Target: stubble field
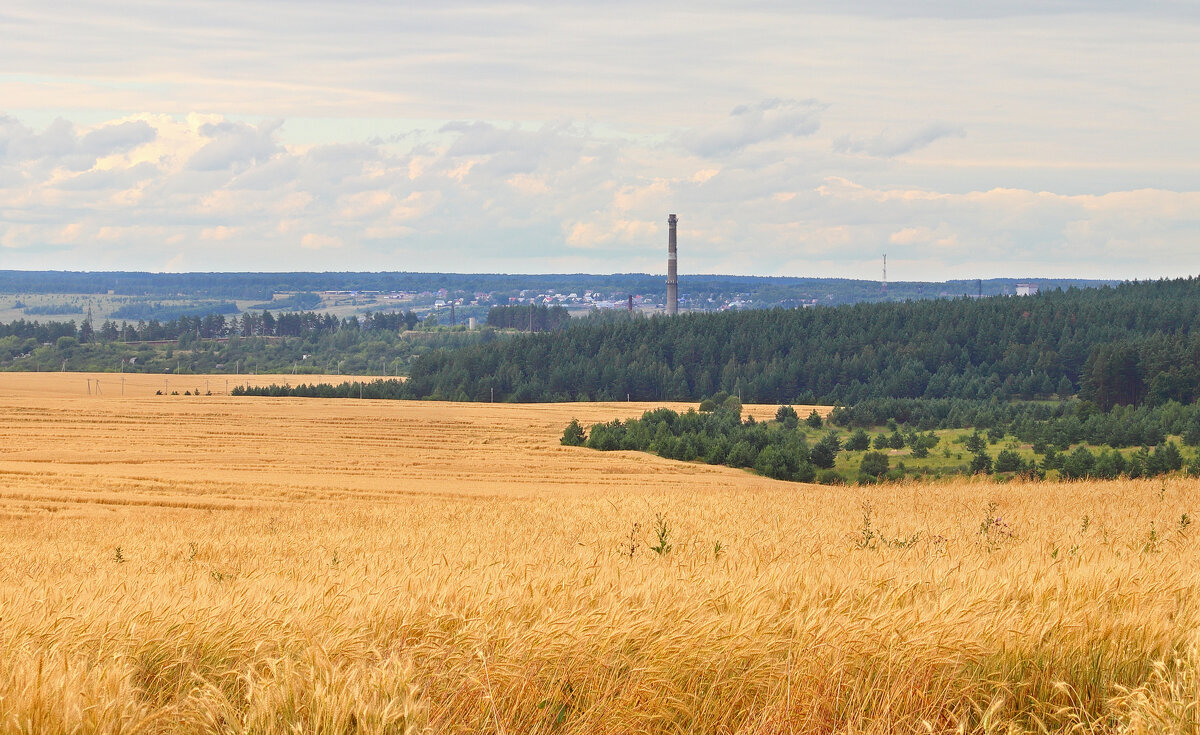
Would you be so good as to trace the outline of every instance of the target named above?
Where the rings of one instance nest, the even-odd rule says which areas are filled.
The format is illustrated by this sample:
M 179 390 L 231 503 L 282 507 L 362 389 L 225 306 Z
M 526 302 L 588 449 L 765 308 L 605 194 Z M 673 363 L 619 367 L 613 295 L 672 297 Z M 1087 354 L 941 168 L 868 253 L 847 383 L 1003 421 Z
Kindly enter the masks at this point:
M 980 480 L 867 488 L 795 485 L 727 468 L 558 446 L 562 426 L 640 415 L 648 404 L 508 405 L 153 395 L 156 386 L 111 390 L 108 376 L 0 374 L 0 732 L 56 733 L 309 732 L 685 733 L 972 732 L 1193 732 L 1198 724 L 1200 561 L 1194 524 L 1200 486 L 1195 480 L 1000 485 Z M 101 394 L 85 392 L 84 378 L 101 380 Z M 752 408 L 763 419 L 775 406 Z

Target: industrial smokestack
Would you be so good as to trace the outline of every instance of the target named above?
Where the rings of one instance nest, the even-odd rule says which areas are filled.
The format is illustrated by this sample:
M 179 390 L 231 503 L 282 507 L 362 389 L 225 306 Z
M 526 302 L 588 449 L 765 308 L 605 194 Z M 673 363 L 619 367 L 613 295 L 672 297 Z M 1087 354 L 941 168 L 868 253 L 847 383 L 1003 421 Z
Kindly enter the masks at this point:
M 678 308 L 677 248 L 677 216 L 670 213 L 668 218 L 669 230 L 668 265 L 666 307 L 666 314 L 671 315 L 677 314 Z

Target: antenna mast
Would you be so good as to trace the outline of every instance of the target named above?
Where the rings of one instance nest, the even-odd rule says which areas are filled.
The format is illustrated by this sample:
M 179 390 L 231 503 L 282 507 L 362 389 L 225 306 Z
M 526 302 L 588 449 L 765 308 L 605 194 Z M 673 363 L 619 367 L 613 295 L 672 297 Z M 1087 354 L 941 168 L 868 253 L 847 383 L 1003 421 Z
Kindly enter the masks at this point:
M 887 275 L 886 254 L 883 254 L 882 280 L 881 284 L 883 293 L 887 293 Z

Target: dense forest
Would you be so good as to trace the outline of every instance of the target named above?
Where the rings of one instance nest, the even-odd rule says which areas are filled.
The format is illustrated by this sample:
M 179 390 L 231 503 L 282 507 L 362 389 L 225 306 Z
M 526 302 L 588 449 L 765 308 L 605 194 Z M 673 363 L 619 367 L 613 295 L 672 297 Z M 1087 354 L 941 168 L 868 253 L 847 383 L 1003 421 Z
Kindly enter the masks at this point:
M 1200 279 L 1180 279 L 1048 292 L 1033 296 L 908 302 L 790 310 L 779 309 L 573 323 L 560 330 L 451 351 L 433 351 L 413 363 L 408 389 L 411 397 L 484 400 L 539 401 L 576 400 L 691 400 L 723 390 L 747 402 L 852 404 L 879 398 L 1041 399 L 1079 395 L 1106 411 L 1114 405 L 1196 401 L 1200 378 Z

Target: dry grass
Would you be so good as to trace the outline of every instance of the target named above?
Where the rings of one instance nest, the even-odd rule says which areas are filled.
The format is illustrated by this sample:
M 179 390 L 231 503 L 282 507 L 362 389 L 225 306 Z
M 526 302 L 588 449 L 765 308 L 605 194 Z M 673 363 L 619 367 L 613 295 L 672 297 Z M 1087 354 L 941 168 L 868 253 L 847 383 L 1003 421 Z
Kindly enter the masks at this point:
M 1193 518 L 1200 507 L 1200 483 L 1193 481 L 1002 485 L 974 481 L 875 488 L 833 488 L 773 482 L 734 470 L 557 446 L 564 423 L 641 414 L 644 404 L 530 406 L 171 397 L 73 397 L 16 390 L 21 377 L 0 377 L 0 732 L 56 733 L 307 732 L 689 733 L 970 732 L 1195 732 L 1199 718 L 1200 556 Z M 667 524 L 668 553 L 653 552 L 659 515 Z M 867 501 L 873 535 L 863 533 Z

